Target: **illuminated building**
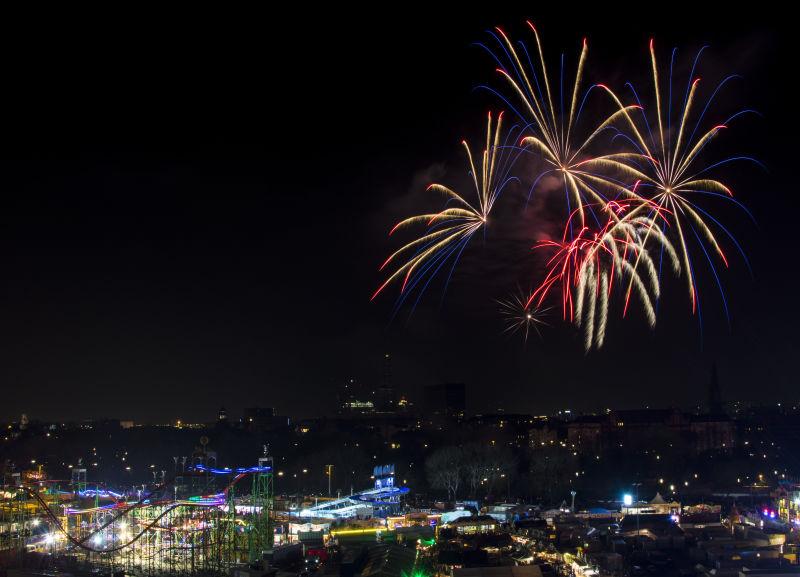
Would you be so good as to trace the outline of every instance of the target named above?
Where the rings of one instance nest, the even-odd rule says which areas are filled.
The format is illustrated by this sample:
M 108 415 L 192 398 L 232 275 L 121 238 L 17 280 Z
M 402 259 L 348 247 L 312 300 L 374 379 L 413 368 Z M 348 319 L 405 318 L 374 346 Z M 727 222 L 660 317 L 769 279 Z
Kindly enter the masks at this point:
M 779 518 L 786 523 L 792 524 L 797 531 L 800 526 L 800 484 L 781 484 L 775 493 L 775 501 L 777 505 L 777 513 Z
M 488 515 L 477 515 L 479 516 L 461 517 L 447 524 L 447 528 L 454 530 L 457 534 L 464 535 L 468 535 L 492 533 L 496 532 L 500 527 L 500 522 Z
M 341 388 L 339 396 L 340 413 L 347 416 L 360 415 L 370 415 L 376 412 L 375 396 L 373 391 L 362 385 L 354 378 L 349 378 Z

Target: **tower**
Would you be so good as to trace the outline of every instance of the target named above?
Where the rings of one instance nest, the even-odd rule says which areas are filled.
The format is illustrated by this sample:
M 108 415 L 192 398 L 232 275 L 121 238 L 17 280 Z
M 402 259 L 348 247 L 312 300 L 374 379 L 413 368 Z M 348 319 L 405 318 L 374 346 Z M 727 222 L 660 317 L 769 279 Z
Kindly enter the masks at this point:
M 272 514 L 274 498 L 273 481 L 273 458 L 268 454 L 268 446 L 264 446 L 264 456 L 259 458 L 258 465 L 253 472 L 252 486 L 250 499 L 252 520 L 247 527 L 248 543 L 248 555 L 250 563 L 260 563 L 266 553 L 272 550 L 274 532 Z
M 376 400 L 376 408 L 381 412 L 394 412 L 396 401 L 392 384 L 391 363 L 391 355 L 385 352 L 383 360 L 383 372 L 381 381 Z

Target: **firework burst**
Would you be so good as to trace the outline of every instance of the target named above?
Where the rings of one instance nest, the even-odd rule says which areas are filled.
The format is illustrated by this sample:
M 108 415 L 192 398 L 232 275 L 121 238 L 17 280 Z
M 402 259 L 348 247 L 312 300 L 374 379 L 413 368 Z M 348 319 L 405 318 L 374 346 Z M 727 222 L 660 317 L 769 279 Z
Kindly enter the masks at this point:
M 563 318 L 582 329 L 586 351 L 603 346 L 615 294 L 621 295 L 623 318 L 632 302 L 638 302 L 650 326 L 655 327 L 663 261 L 667 260 L 676 275 L 685 275 L 693 312 L 700 309 L 691 245 L 700 246 L 729 312 L 716 266 L 729 266 L 719 238 L 730 240 L 748 262 L 738 242 L 704 203 L 709 200 L 722 200 L 747 210 L 733 195 L 731 188 L 711 172 L 730 161 L 754 159 L 740 155 L 709 164 L 703 157 L 708 145 L 737 117 L 752 110 L 742 110 L 723 122 L 702 128 L 706 114 L 720 89 L 736 76 L 725 77 L 701 108 L 698 104 L 699 78 L 693 78 L 702 48 L 695 59 L 685 91 L 673 102 L 673 51 L 667 84 L 662 88 L 653 41 L 650 50 L 655 107 L 646 111 L 631 84 L 635 104 L 626 104 L 606 85 L 596 84 L 583 88 L 589 45 L 584 39 L 571 85 L 564 90 L 565 64 L 562 54 L 559 78 L 552 78 L 549 74 L 537 29 L 529 22 L 536 50 L 529 52 L 525 42 L 512 42 L 500 27 L 489 33 L 495 44 L 479 44 L 494 58 L 504 88 L 483 87 L 499 97 L 523 122 L 501 137 L 502 114 L 494 125 L 490 114 L 483 153 L 474 159 L 471 147 L 463 142 L 476 198 L 435 183 L 428 189 L 443 194 L 448 201 L 440 212 L 416 215 L 399 222 L 390 233 L 421 224 L 424 232 L 389 256 L 379 270 L 390 272 L 371 298 L 375 298 L 393 281 L 401 285 L 395 311 L 416 288 L 418 300 L 433 278 L 448 264 L 451 272 L 473 236 L 488 226 L 490 214 L 503 189 L 514 179 L 510 172 L 521 154 L 534 154 L 544 167 L 532 176 L 528 200 L 544 177 L 557 177 L 567 203 L 561 238 L 536 243 L 534 249 L 551 251 L 542 282 L 532 291 L 499 302 L 508 333 L 522 333 L 525 339 L 544 324 L 547 297 L 559 293 Z M 594 88 L 605 94 L 613 105 L 611 113 L 580 120 L 586 101 Z M 600 143 L 600 135 L 609 135 L 608 143 Z
M 442 184 L 430 184 L 427 190 L 440 193 L 447 198 L 446 207 L 439 212 L 417 215 L 402 220 L 391 229 L 390 236 L 399 230 L 421 224 L 425 226 L 423 234 L 392 253 L 380 267 L 381 272 L 394 265 L 395 267 L 383 284 L 372 295 L 373 300 L 392 282 L 402 280 L 400 292 L 400 304 L 411 290 L 421 284 L 420 294 L 444 265 L 451 262 L 451 272 L 464 250 L 476 233 L 487 226 L 493 207 L 507 185 L 516 178 L 508 175 L 518 154 L 514 152 L 501 141 L 502 127 L 502 112 L 494 124 L 489 112 L 486 132 L 485 147 L 477 162 L 468 143 L 462 142 L 468 162 L 470 179 L 474 185 L 475 201 L 469 201 L 467 197 Z M 395 264 L 404 257 L 402 264 Z
M 607 218 L 605 225 L 597 229 L 584 226 L 570 236 L 571 224 L 577 213 L 577 209 L 570 215 L 561 240 L 540 241 L 534 248 L 551 250 L 555 252 L 547 263 L 547 271 L 544 281 L 530 296 L 527 305 L 541 306 L 553 288 L 560 285 L 563 317 L 584 330 L 584 349 L 599 348 L 604 344 L 609 308 L 609 299 L 616 281 L 626 280 L 634 287 L 649 324 L 654 328 L 656 321 L 655 301 L 660 295 L 659 275 L 650 251 L 652 245 L 657 245 L 667 253 L 675 271 L 679 270 L 680 264 L 677 253 L 659 227 L 662 211 L 648 202 L 628 200 L 608 203 L 604 208 Z M 628 292 L 622 314 L 627 314 L 630 298 Z M 637 265 L 643 263 L 641 271 Z
M 491 34 L 499 46 L 499 50 L 493 50 L 483 44 L 479 44 L 491 54 L 498 66 L 497 71 L 510 89 L 513 95 L 510 99 L 487 85 L 483 87 L 497 95 L 527 123 L 526 128 L 533 133 L 522 138 L 519 145 L 543 158 L 545 169 L 535 176 L 529 196 L 545 176 L 556 176 L 562 181 L 568 213 L 576 212 L 581 228 L 586 224 L 586 211 L 595 205 L 602 205 L 619 196 L 633 196 L 624 179 L 635 179 L 643 176 L 630 161 L 639 154 L 625 151 L 592 155 L 591 150 L 597 138 L 624 116 L 639 107 L 638 105 L 622 106 L 607 87 L 599 84 L 591 85 L 582 96 L 583 77 L 588 54 L 588 42 L 584 39 L 572 87 L 565 99 L 564 82 L 564 62 L 562 57 L 559 89 L 555 90 L 549 76 L 539 35 L 532 23 L 526 22 L 535 39 L 538 67 L 533 65 L 527 46 L 522 42 L 513 43 L 499 27 Z M 589 93 L 596 88 L 601 89 L 611 95 L 619 109 L 593 123 L 589 132 L 578 130 L 581 113 Z M 594 220 L 599 225 L 599 219 L 595 216 Z
M 618 133 L 637 151 L 637 155 L 622 159 L 641 175 L 638 194 L 651 201 L 660 209 L 666 209 L 669 217 L 661 229 L 672 235 L 679 250 L 693 312 L 697 311 L 699 304 L 694 263 L 691 257 L 690 246 L 695 242 L 700 246 L 720 291 L 727 316 L 727 304 L 719 275 L 712 255 L 716 255 L 719 263 L 728 268 L 728 261 L 718 238 L 720 231 L 739 249 L 746 263 L 747 258 L 733 235 L 703 205 L 704 200 L 721 200 L 731 202 L 748 212 L 733 196 L 731 188 L 718 179 L 709 177 L 710 172 L 720 166 L 736 160 L 757 161 L 748 157 L 730 157 L 711 164 L 703 163 L 701 152 L 736 118 L 753 110 L 741 110 L 723 122 L 701 129 L 706 114 L 715 96 L 724 85 L 738 77 L 729 76 L 722 80 L 705 103 L 700 113 L 696 115 L 700 78 L 693 75 L 703 49 L 698 51 L 676 118 L 673 114 L 673 83 L 672 72 L 676 51 L 672 52 L 667 86 L 662 89 L 654 44 L 651 39 L 649 48 L 655 106 L 655 123 L 643 107 L 639 107 L 639 113 L 631 114 L 617 101 L 629 130 Z M 632 84 L 627 84 L 638 103 L 639 98 Z
M 520 289 L 516 293 L 505 299 L 496 301 L 499 306 L 500 313 L 507 325 L 502 333 L 511 334 L 521 333 L 526 344 L 531 331 L 535 332 L 541 340 L 542 336 L 540 327 L 551 326 L 546 322 L 547 314 L 553 307 L 542 307 L 530 302 L 530 292 L 525 292 Z

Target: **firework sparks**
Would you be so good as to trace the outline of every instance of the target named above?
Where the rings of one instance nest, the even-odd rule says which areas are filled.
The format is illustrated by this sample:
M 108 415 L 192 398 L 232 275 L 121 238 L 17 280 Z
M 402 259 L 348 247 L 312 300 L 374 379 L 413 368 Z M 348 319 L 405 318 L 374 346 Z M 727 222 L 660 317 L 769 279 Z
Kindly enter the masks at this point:
M 729 266 L 718 237 L 723 233 L 748 261 L 735 237 L 704 206 L 703 201 L 721 199 L 748 211 L 733 195 L 731 188 L 709 173 L 733 160 L 758 161 L 741 155 L 710 164 L 702 160 L 704 150 L 732 120 L 751 110 L 740 111 L 722 123 L 700 130 L 715 95 L 734 75 L 723 79 L 697 114 L 699 78 L 693 76 L 702 49 L 697 53 L 685 92 L 673 107 L 673 51 L 665 99 L 653 44 L 649 44 L 656 110 L 645 110 L 631 84 L 635 104 L 626 105 L 606 85 L 594 84 L 584 90 L 584 73 L 588 56 L 588 43 L 584 40 L 571 87 L 564 89 L 565 68 L 563 54 L 558 82 L 549 76 L 537 28 L 527 22 L 535 41 L 535 52 L 529 52 L 524 42 L 512 42 L 500 27 L 489 33 L 496 42 L 495 49 L 480 44 L 494 59 L 508 95 L 487 86 L 482 86 L 500 98 L 523 122 L 511 129 L 501 143 L 501 116 L 495 126 L 489 116 L 484 153 L 475 160 L 469 145 L 464 144 L 477 201 L 473 202 L 445 185 L 435 184 L 428 187 L 448 198 L 441 212 L 413 216 L 398 223 L 391 232 L 423 223 L 426 231 L 396 251 L 380 267 L 392 271 L 371 298 L 375 299 L 391 282 L 401 283 L 398 307 L 417 286 L 420 296 L 442 267 L 451 262 L 450 274 L 473 236 L 487 226 L 493 206 L 507 184 L 514 179 L 510 172 L 520 154 L 536 154 L 545 167 L 533 177 L 528 199 L 544 177 L 555 176 L 563 186 L 567 209 L 561 239 L 540 241 L 533 248 L 552 250 L 541 284 L 529 294 L 519 294 L 498 303 L 507 325 L 504 333 L 523 333 L 526 342 L 532 328 L 539 334 L 549 294 L 559 292 L 563 317 L 583 330 L 585 350 L 603 347 L 615 290 L 622 295 L 622 317 L 627 315 L 631 302 L 639 302 L 650 327 L 655 326 L 663 260 L 668 260 L 674 272 L 686 276 L 693 312 L 699 311 L 699 299 L 690 247 L 695 239 L 707 260 L 728 311 L 715 260 Z M 581 114 L 592 89 L 599 89 L 613 101 L 613 112 L 590 119 L 587 129 L 581 128 Z M 602 147 L 598 137 L 606 133 L 613 137 Z
M 715 254 L 724 267 L 728 268 L 728 260 L 717 237 L 720 231 L 728 237 L 746 258 L 739 244 L 729 231 L 700 204 L 702 200 L 722 199 L 746 210 L 733 196 L 731 188 L 722 182 L 707 175 L 711 170 L 734 160 L 754 160 L 747 157 L 732 157 L 706 166 L 698 166 L 701 154 L 709 143 L 738 116 L 753 111 L 745 110 L 738 112 L 720 124 L 701 130 L 704 117 L 718 91 L 736 76 L 728 76 L 719 84 L 705 104 L 699 115 L 695 115 L 700 78 L 693 77 L 702 49 L 697 54 L 681 104 L 678 108 L 677 125 L 673 126 L 672 70 L 675 54 L 673 50 L 665 98 L 662 90 L 654 43 L 651 39 L 649 47 L 655 105 L 656 122 L 652 123 L 643 107 L 639 107 L 640 114 L 630 115 L 616 99 L 630 132 L 620 133 L 637 151 L 637 155 L 620 160 L 642 172 L 638 193 L 669 213 L 669 232 L 676 237 L 693 312 L 697 311 L 699 304 L 695 273 L 690 251 L 693 237 L 701 247 L 719 288 L 727 316 L 727 305 L 719 276 L 711 255 Z M 638 96 L 632 84 L 627 83 L 637 101 Z
M 539 327 L 550 326 L 546 321 L 547 314 L 553 307 L 542 307 L 530 302 L 530 292 L 519 291 L 506 299 L 496 301 L 500 308 L 500 312 L 507 326 L 502 333 L 511 334 L 521 333 L 525 344 L 527 343 L 530 332 L 534 331 L 540 339 L 543 338 Z
M 467 157 L 470 177 L 475 189 L 476 202 L 471 202 L 464 196 L 442 184 L 431 184 L 427 190 L 442 193 L 447 199 L 447 204 L 441 212 L 417 215 L 404 219 L 394 226 L 390 233 L 418 224 L 423 224 L 427 227 L 421 236 L 403 246 L 390 255 L 379 268 L 382 272 L 402 257 L 409 257 L 394 270 L 372 296 L 374 300 L 389 284 L 402 278 L 401 299 L 412 289 L 424 280 L 421 291 L 445 264 L 451 261 L 453 268 L 474 234 L 487 226 L 494 205 L 509 182 L 516 179 L 508 174 L 516 155 L 501 143 L 502 123 L 502 112 L 493 126 L 491 112 L 488 117 L 485 147 L 476 164 L 471 148 L 466 141 L 462 143 Z
M 550 249 L 556 251 L 547 263 L 548 270 L 543 282 L 530 296 L 527 304 L 541 306 L 554 286 L 561 285 L 562 316 L 584 330 L 584 349 L 599 348 L 604 344 L 609 305 L 609 297 L 617 279 L 629 279 L 630 284 L 635 288 L 650 327 L 655 327 L 656 319 L 654 301 L 660 294 L 659 276 L 653 259 L 649 252 L 651 244 L 663 248 L 670 259 L 674 270 L 678 271 L 680 266 L 677 254 L 655 219 L 661 218 L 662 211 L 653 207 L 651 203 L 636 201 L 615 202 L 605 205 L 605 211 L 608 215 L 605 225 L 596 230 L 583 226 L 571 238 L 569 232 L 578 209 L 573 212 L 565 226 L 562 238 L 558 241 L 548 240 L 536 244 L 534 249 Z M 623 314 L 627 313 L 631 297 L 627 294 Z M 633 263 L 643 263 L 644 275 Z
M 636 109 L 639 105 L 623 106 L 595 123 L 586 137 L 577 129 L 584 104 L 591 90 L 597 87 L 611 93 L 604 85 L 593 85 L 588 88 L 579 103 L 586 61 L 588 56 L 588 43 L 584 40 L 577 67 L 574 83 L 566 104 L 563 84 L 564 63 L 562 58 L 560 89 L 557 94 L 560 105 L 556 106 L 555 92 L 548 74 L 539 33 L 529 21 L 528 25 L 534 36 L 538 58 L 538 69 L 533 65 L 526 44 L 518 42 L 519 50 L 501 29 L 497 28 L 497 34 L 492 34 L 502 50 L 498 53 L 481 44 L 492 56 L 498 65 L 497 71 L 505 81 L 520 104 L 520 108 L 515 107 L 510 100 L 490 87 L 484 87 L 497 95 L 528 123 L 527 127 L 535 133 L 521 138 L 520 146 L 542 157 L 547 167 L 534 178 L 531 194 L 543 177 L 556 175 L 562 182 L 569 214 L 575 209 L 581 227 L 586 225 L 586 211 L 593 205 L 604 205 L 611 199 L 621 196 L 634 196 L 622 178 L 636 179 L 642 176 L 629 160 L 639 154 L 622 151 L 593 156 L 590 151 L 594 142 L 605 131 L 610 129 L 617 120 Z M 520 55 L 521 51 L 529 65 L 525 66 Z

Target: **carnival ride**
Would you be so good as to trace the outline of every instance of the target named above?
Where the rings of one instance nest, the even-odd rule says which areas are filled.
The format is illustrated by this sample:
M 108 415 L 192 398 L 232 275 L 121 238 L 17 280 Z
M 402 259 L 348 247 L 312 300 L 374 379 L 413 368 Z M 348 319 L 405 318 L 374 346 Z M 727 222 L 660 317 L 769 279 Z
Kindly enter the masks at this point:
M 377 509 L 392 508 L 398 504 L 398 499 L 410 490 L 406 487 L 388 487 L 390 488 L 370 489 L 344 497 L 322 502 L 297 512 L 297 516 L 307 518 L 327 518 L 334 519 L 352 517 L 368 509 L 371 516 Z
M 72 482 L 66 492 L 55 482 L 25 482 L 5 490 L 0 501 L 0 548 L 11 554 L 22 556 L 26 550 L 52 554 L 54 559 L 138 575 L 181 574 L 222 574 L 235 565 L 260 563 L 273 544 L 273 490 L 272 461 L 270 457 L 261 457 L 257 466 L 242 468 L 214 468 L 198 464 L 146 492 L 125 493 L 103 488 L 86 489 L 85 482 Z
M 394 465 L 380 465 L 373 468 L 374 487 L 351 495 L 331 500 L 326 500 L 311 507 L 305 508 L 298 512 L 297 516 L 305 518 L 321 518 L 336 519 L 353 517 L 366 512 L 370 516 L 383 516 L 394 513 L 399 504 L 399 498 L 409 492 L 408 487 L 396 487 L 394 483 L 395 470 Z

